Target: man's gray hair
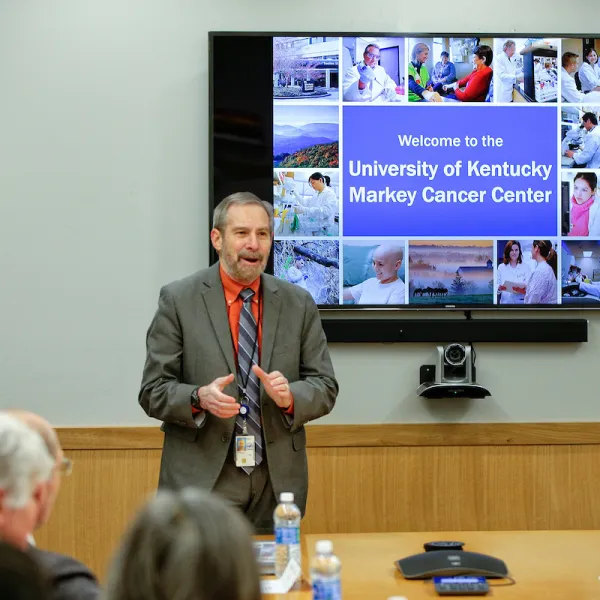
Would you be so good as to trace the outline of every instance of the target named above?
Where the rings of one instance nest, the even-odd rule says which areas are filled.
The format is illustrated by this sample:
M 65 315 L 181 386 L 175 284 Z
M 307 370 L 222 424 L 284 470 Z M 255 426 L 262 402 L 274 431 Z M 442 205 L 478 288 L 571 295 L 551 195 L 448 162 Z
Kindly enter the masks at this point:
M 411 60 L 414 61 L 416 60 L 418 55 L 427 50 L 431 50 L 427 44 L 421 42 L 416 44 L 415 45 L 412 50 L 411 56 Z
M 230 207 L 236 205 L 240 206 L 247 205 L 254 205 L 262 207 L 266 211 L 269 218 L 270 230 L 272 233 L 274 226 L 273 222 L 274 216 L 272 204 L 262 200 L 257 196 L 250 192 L 238 192 L 225 197 L 215 208 L 213 214 L 213 229 L 217 229 L 223 234 L 227 221 L 227 215 Z
M 6 413 L 0 415 L 0 489 L 5 492 L 7 506 L 13 509 L 21 509 L 30 501 L 36 485 L 47 481 L 51 478 L 56 461 L 50 456 L 40 435 L 18 419 Z
M 367 52 L 368 48 L 375 48 L 381 51 L 381 49 L 379 45 L 375 43 L 368 43 L 365 47 L 363 54 Z
M 179 492 L 159 491 L 138 514 L 125 536 L 110 570 L 104 600 L 162 600 L 166 599 L 187 600 L 260 600 L 260 577 L 253 549 L 251 528 L 243 515 L 218 496 L 212 496 L 199 489 L 188 488 Z
M 509 39 L 505 41 L 505 42 L 503 45 L 503 51 L 505 51 L 511 47 L 516 47 L 516 42 L 513 40 Z

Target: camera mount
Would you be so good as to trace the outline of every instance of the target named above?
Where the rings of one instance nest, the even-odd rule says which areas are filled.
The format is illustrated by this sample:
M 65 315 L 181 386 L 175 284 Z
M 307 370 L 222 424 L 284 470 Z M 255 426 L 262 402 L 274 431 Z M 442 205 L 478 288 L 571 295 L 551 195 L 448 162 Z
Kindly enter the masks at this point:
M 418 395 L 428 398 L 481 398 L 492 395 L 488 390 L 476 382 L 475 353 L 471 344 L 454 342 L 441 346 L 437 346 L 436 365 L 422 365 L 420 369 L 420 384 L 417 390 Z

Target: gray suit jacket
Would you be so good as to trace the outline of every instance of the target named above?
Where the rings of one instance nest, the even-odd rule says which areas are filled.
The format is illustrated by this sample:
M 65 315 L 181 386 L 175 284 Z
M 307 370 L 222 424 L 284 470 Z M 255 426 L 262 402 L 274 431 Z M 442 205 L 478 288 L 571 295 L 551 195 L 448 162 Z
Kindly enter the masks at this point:
M 29 547 L 29 553 L 42 567 L 49 577 L 52 600 L 98 600 L 101 592 L 97 579 L 85 565 L 71 557 L 57 553 L 42 550 L 35 547 Z
M 192 416 L 190 397 L 195 387 L 210 384 L 216 378 L 236 372 L 235 356 L 218 264 L 162 288 L 156 313 L 147 333 L 147 355 L 138 402 L 148 415 L 162 421 L 165 435 L 158 486 L 173 489 L 194 485 L 212 490 L 225 463 L 234 431 L 235 418 L 220 419 L 208 413 L 203 424 L 198 428 Z M 334 405 L 338 389 L 317 307 L 309 293 L 297 286 L 263 273 L 261 279 L 262 301 L 262 330 L 261 367 L 267 372 L 280 371 L 289 381 L 294 400 L 294 416 L 290 419 L 262 390 L 261 397 L 263 431 L 270 477 L 276 495 L 283 491 L 293 491 L 297 504 L 304 514 L 308 486 L 305 423 L 329 413 Z M 223 390 L 228 395 L 239 398 L 235 380 Z

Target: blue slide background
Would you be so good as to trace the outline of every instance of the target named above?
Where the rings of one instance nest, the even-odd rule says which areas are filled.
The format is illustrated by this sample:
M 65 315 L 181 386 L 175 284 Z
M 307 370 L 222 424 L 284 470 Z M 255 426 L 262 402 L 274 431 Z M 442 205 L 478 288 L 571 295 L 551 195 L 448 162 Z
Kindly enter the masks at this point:
M 557 106 L 429 106 L 343 106 L 343 235 L 351 236 L 446 237 L 552 237 L 558 235 L 557 194 Z M 438 174 L 431 182 L 427 177 L 380 176 L 376 177 L 349 176 L 349 165 L 351 160 L 372 164 L 376 160 L 383 164 L 415 163 L 419 160 L 439 164 Z M 466 176 L 468 159 L 483 163 L 543 164 L 552 166 L 551 174 L 545 182 L 539 177 L 470 177 Z M 418 190 L 415 204 L 350 202 L 350 190 L 352 186 L 356 188 L 363 186 L 368 190 L 393 189 Z M 488 190 L 483 203 L 424 203 L 420 193 L 426 185 L 438 190 Z M 496 185 L 508 190 L 552 190 L 549 203 L 497 203 L 492 200 L 491 191 Z M 398 141 L 398 134 L 461 138 L 461 147 L 415 147 L 401 146 Z M 463 160 L 463 173 L 460 177 L 443 175 L 443 166 L 459 159 Z M 504 138 L 503 147 L 483 147 L 481 139 L 485 135 Z M 466 134 L 479 138 L 478 146 L 473 148 L 467 146 L 464 140 Z

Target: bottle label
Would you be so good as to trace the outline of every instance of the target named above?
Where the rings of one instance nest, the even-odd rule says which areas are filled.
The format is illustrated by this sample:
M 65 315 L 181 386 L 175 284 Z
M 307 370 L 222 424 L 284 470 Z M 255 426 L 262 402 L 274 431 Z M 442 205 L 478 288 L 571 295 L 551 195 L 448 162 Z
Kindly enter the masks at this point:
M 279 527 L 275 529 L 275 538 L 276 544 L 282 544 L 289 545 L 300 544 L 300 531 L 298 527 Z
M 313 581 L 313 600 L 341 600 L 341 589 L 340 580 L 339 579 L 332 581 Z

